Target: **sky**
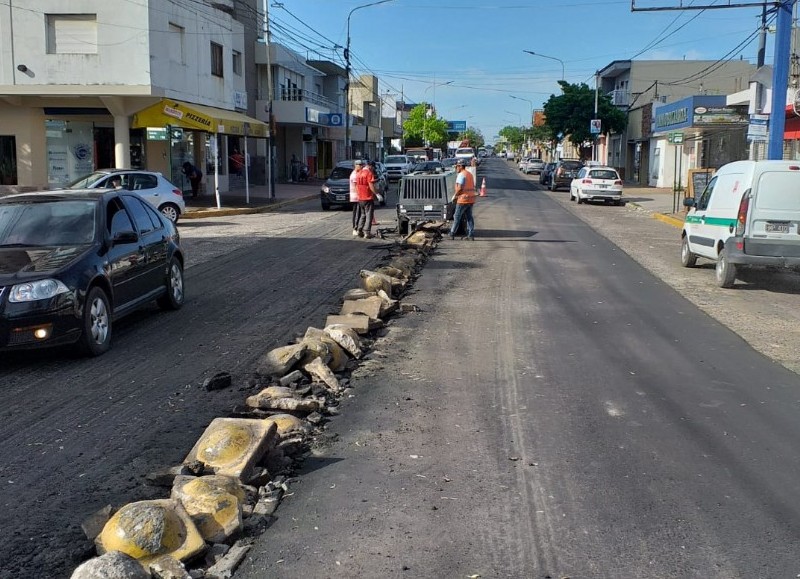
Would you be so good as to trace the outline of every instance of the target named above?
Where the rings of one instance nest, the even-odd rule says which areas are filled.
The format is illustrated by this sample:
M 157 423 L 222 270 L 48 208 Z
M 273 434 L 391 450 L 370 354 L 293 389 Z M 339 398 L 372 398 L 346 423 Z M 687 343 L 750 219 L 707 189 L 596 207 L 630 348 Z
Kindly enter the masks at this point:
M 760 7 L 673 11 L 631 11 L 632 0 L 393 0 L 352 11 L 375 0 L 268 0 L 272 41 L 285 45 L 309 59 L 329 59 L 344 66 L 343 48 L 347 42 L 347 20 L 350 15 L 351 64 L 355 75 L 369 73 L 378 77 L 382 98 L 433 103 L 438 115 L 447 120 L 462 120 L 481 131 L 487 143 L 493 143 L 501 127 L 530 125 L 531 110 L 540 109 L 551 95 L 561 93 L 557 82 L 563 76 L 570 83 L 585 83 L 594 89 L 594 73 L 616 60 L 638 59 L 642 60 L 683 59 L 691 60 L 744 59 L 755 64 L 758 42 L 755 34 L 761 19 Z M 679 7 L 681 0 L 633 0 L 637 7 Z M 725 4 L 730 0 L 682 0 L 682 5 Z M 773 34 L 767 35 L 767 65 L 772 63 Z M 755 0 L 738 0 L 734 3 L 755 3 Z M 543 56 L 529 55 L 525 49 Z

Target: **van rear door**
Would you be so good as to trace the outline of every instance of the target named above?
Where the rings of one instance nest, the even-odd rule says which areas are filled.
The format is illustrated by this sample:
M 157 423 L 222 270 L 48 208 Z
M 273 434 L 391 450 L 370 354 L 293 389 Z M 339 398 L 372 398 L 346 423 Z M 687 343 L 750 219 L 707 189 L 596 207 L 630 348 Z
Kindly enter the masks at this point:
M 748 226 L 744 233 L 745 241 L 744 254 L 787 257 L 800 257 L 800 166 L 793 166 L 769 168 L 758 174 L 752 196 Z

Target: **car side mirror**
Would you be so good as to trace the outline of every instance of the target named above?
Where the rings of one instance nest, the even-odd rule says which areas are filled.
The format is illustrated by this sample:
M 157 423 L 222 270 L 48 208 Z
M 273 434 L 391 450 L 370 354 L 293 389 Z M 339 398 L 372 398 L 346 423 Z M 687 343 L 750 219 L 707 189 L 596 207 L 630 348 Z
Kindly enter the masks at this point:
M 121 231 L 114 235 L 113 241 L 114 245 L 133 243 L 139 242 L 139 237 L 137 232 L 130 230 L 126 231 Z
M 683 199 L 683 206 L 688 207 L 694 207 L 696 206 L 696 202 L 694 198 L 692 197 L 688 197 Z

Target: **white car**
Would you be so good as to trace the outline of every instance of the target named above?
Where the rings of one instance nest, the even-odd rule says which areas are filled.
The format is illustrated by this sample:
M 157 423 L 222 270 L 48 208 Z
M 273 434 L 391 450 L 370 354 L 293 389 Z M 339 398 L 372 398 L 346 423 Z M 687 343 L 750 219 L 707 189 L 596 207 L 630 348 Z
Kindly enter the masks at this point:
M 171 183 L 161 173 L 148 171 L 129 169 L 101 169 L 78 179 L 67 186 L 68 189 L 78 189 L 121 188 L 138 194 L 158 210 L 173 223 L 177 223 L 180 216 L 185 210 L 185 203 L 181 189 Z
M 384 158 L 384 163 L 387 173 L 387 177 L 388 181 L 398 180 L 409 173 L 414 163 L 410 157 L 406 155 L 389 155 Z
M 472 160 L 476 157 L 474 149 L 470 147 L 463 147 L 456 149 L 454 156 L 455 158 L 464 160 L 467 164 L 469 166 Z
M 570 200 L 576 200 L 578 204 L 588 201 L 598 201 L 611 202 L 618 206 L 622 203 L 623 187 L 623 182 L 615 169 L 604 166 L 587 166 L 580 169 L 576 177 L 570 183 Z

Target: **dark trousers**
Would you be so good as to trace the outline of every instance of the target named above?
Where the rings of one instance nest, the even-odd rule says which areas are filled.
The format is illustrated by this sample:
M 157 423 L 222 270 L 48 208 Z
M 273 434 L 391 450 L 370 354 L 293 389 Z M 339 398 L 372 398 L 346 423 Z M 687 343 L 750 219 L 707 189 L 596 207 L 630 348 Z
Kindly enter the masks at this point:
M 199 190 L 200 184 L 202 177 L 190 177 L 189 179 L 192 191 L 192 198 L 197 197 Z
M 358 218 L 358 224 L 356 229 L 360 232 L 370 233 L 374 215 L 374 200 L 359 201 L 361 212 Z
M 358 228 L 359 220 L 362 212 L 360 202 L 352 202 L 352 228 L 356 231 Z

